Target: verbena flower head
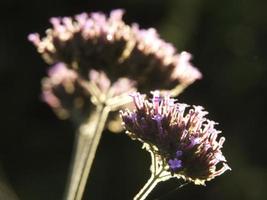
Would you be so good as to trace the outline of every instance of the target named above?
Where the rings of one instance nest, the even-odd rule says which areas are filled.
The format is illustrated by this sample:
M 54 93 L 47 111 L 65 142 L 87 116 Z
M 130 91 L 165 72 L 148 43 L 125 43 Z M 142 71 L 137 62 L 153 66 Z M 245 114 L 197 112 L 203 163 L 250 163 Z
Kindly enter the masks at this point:
M 44 78 L 42 82 L 43 91 L 42 98 L 48 105 L 52 107 L 55 112 L 61 119 L 65 119 L 71 117 L 75 120 L 78 120 L 87 118 L 88 114 L 91 109 L 92 105 L 90 100 L 90 96 L 86 90 L 82 87 L 78 80 L 78 76 L 76 72 L 67 68 L 63 63 L 59 63 L 50 68 L 48 72 L 48 77 Z
M 78 75 L 75 70 L 68 69 L 64 63 L 58 63 L 51 67 L 48 72 L 48 77 L 44 78 L 42 82 L 42 90 L 43 88 L 42 98 L 48 105 L 52 107 L 56 114 L 62 119 L 71 118 L 75 121 L 80 122 L 88 118 L 89 114 L 93 107 L 93 102 L 98 100 L 92 99 L 94 95 L 89 93 L 89 91 L 94 91 L 103 94 L 103 96 L 99 96 L 98 102 L 107 96 L 114 96 L 122 94 L 126 91 L 130 91 L 134 83 L 128 79 L 124 78 L 120 78 L 112 84 L 105 74 L 104 72 L 99 72 L 92 69 L 89 74 L 89 78 L 91 85 L 89 86 L 87 82 L 79 79 Z M 90 87 L 96 87 L 92 90 L 88 90 L 87 87 Z M 100 92 L 94 90 L 102 90 Z
M 205 118 L 208 112 L 204 111 L 201 106 L 194 106 L 190 108 L 188 112 L 186 111 L 189 106 L 185 104 L 177 103 L 167 95 L 161 96 L 158 91 L 154 91 L 152 100 L 146 100 L 144 95 L 137 93 L 132 95 L 136 110 L 132 111 L 128 110 L 121 112 L 123 123 L 128 135 L 133 139 L 137 139 L 146 145 L 146 147 L 160 159 L 162 165 L 166 166 L 166 170 L 172 175 L 195 183 L 204 185 L 205 181 L 208 181 L 220 175 L 230 168 L 226 163 L 226 160 L 221 151 L 225 138 L 221 137 L 217 142 L 217 137 L 220 132 L 214 128 L 215 122 Z
M 139 90 L 144 91 L 149 91 L 152 89 L 171 89 L 178 84 L 189 85 L 197 79 L 201 78 L 201 74 L 189 61 L 191 57 L 189 53 L 185 52 L 178 54 L 173 46 L 159 38 L 158 34 L 155 29 L 151 28 L 147 30 L 139 29 L 138 24 L 128 25 L 122 20 L 123 10 L 118 9 L 111 12 L 109 17 L 99 12 L 94 12 L 89 14 L 83 13 L 74 17 L 59 17 L 51 18 L 52 27 L 46 31 L 46 36 L 41 39 L 38 33 L 29 34 L 29 39 L 37 47 L 38 51 L 49 64 L 55 64 L 59 62 L 64 62 L 68 68 L 74 69 L 78 72 L 79 76 L 86 80 L 90 79 L 88 75 L 92 69 L 98 71 L 103 71 L 112 83 L 119 78 L 124 77 L 134 81 Z

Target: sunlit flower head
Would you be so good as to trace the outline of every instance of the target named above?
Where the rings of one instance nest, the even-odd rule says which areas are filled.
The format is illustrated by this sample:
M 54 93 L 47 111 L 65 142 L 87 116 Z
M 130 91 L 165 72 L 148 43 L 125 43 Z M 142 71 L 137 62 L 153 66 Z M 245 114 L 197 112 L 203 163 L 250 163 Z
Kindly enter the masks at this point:
M 120 95 L 126 91 L 131 91 L 132 86 L 134 83 L 125 78 L 121 78 L 112 84 L 105 74 L 104 72 L 100 72 L 93 70 L 90 71 L 89 76 L 90 83 L 79 78 L 78 74 L 74 70 L 68 69 L 64 63 L 58 63 L 50 68 L 48 72 L 48 76 L 42 80 L 42 86 L 42 98 L 55 112 L 61 119 L 72 118 L 73 121 L 81 122 L 87 119 L 95 101 L 103 101 L 108 96 Z M 94 99 L 94 95 L 88 92 L 91 91 L 102 94 L 102 96 L 97 96 L 101 99 Z M 91 87 L 94 89 L 87 89 L 87 87 Z M 115 116 L 111 116 L 111 121 Z M 101 92 L 97 91 L 101 89 Z
M 218 134 L 221 132 L 214 128 L 215 122 L 205 118 L 208 112 L 204 111 L 203 107 L 199 106 L 194 106 L 188 109 L 189 105 L 178 103 L 167 95 L 161 96 L 159 92 L 155 91 L 151 100 L 146 100 L 144 95 L 137 93 L 132 95 L 136 110 L 132 111 L 127 110 L 121 112 L 123 123 L 128 135 L 132 138 L 140 141 L 145 144 L 149 151 L 153 152 L 160 160 L 162 165 L 166 166 L 166 170 L 172 175 L 194 183 L 204 185 L 205 181 L 208 181 L 220 175 L 230 168 L 227 164 L 226 160 L 221 151 L 225 138 L 221 137 L 217 140 Z
M 50 68 L 48 72 L 48 77 L 44 78 L 42 82 L 42 90 L 43 88 L 42 98 L 48 105 L 52 107 L 55 112 L 60 118 L 65 119 L 70 117 L 75 120 L 78 120 L 87 118 L 89 112 L 92 106 L 90 99 L 90 95 L 87 92 L 81 85 L 78 81 L 78 76 L 76 72 L 67 68 L 63 63 L 59 63 Z
M 72 69 L 78 72 L 79 76 L 86 80 L 90 79 L 88 75 L 92 69 L 98 71 L 103 71 L 112 83 L 122 77 L 133 80 L 136 84 L 135 86 L 142 91 L 149 91 L 152 89 L 171 89 L 179 84 L 189 85 L 197 79 L 201 78 L 201 74 L 190 62 L 191 55 L 187 52 L 177 53 L 175 48 L 171 44 L 167 43 L 160 38 L 156 30 L 152 28 L 145 30 L 139 28 L 137 24 L 127 25 L 122 19 L 124 11 L 119 9 L 113 11 L 107 16 L 99 12 L 94 12 L 89 14 L 85 13 L 80 14 L 74 17 L 57 17 L 51 18 L 52 27 L 46 31 L 46 36 L 41 39 L 38 33 L 29 34 L 29 39 L 36 47 L 38 51 L 49 64 L 54 64 L 60 62 L 64 62 L 68 68 Z

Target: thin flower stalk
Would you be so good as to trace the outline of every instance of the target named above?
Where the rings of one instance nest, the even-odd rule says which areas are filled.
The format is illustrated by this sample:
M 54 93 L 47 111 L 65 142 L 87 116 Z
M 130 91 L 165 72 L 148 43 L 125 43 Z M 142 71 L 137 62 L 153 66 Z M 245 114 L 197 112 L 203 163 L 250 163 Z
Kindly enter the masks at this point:
M 97 148 L 99 142 L 103 131 L 108 114 L 110 110 L 108 106 L 102 106 L 97 107 L 96 111 L 91 113 L 92 117 L 85 124 L 80 127 L 79 132 L 78 142 L 82 142 L 84 144 L 76 144 L 77 151 L 76 149 L 75 155 L 79 157 L 75 158 L 74 156 L 74 164 L 72 167 L 72 171 L 70 179 L 68 188 L 69 188 L 68 192 L 66 195 L 66 199 L 82 199 L 83 192 L 86 185 L 86 182 L 90 172 Z M 79 159 L 79 162 L 76 160 Z
M 117 109 L 123 105 L 126 100 L 123 100 L 120 105 L 120 101 L 109 100 L 113 102 L 117 105 L 109 104 L 108 100 L 106 100 L 96 106 L 96 112 L 90 112 L 90 118 L 85 123 L 80 126 L 78 134 L 77 141 L 75 147 L 76 151 L 74 154 L 73 165 L 71 170 L 70 177 L 65 195 L 65 200 L 78 200 L 82 199 L 87 180 L 95 157 L 96 151 L 104 129 L 109 113 L 112 109 Z
M 159 164 L 159 160 L 157 159 L 155 154 L 147 148 L 149 146 L 145 146 L 148 144 L 144 144 L 144 148 L 150 153 L 151 157 L 151 168 L 150 166 L 151 175 L 147 182 L 146 183 L 142 188 L 136 195 L 134 198 L 134 200 L 144 200 L 152 191 L 157 185 L 160 182 L 165 180 L 166 178 L 169 179 L 169 175 L 166 175 L 166 173 L 163 166 Z

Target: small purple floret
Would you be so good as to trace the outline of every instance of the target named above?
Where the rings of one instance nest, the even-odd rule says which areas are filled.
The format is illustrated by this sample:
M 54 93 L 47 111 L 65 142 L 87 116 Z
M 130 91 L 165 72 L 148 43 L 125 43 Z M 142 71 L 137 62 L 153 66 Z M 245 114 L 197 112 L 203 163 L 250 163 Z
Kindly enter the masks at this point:
M 159 114 L 155 115 L 152 119 L 154 119 L 155 120 L 157 124 L 157 128 L 158 128 L 160 134 L 163 134 L 163 130 L 162 123 L 163 116 Z
M 182 167 L 182 161 L 177 159 L 177 158 L 173 159 L 174 160 L 170 159 L 168 162 L 168 163 L 170 167 L 172 170 L 176 170 Z
M 181 155 L 182 157 L 183 152 L 182 154 L 182 151 L 178 150 L 176 153 L 176 157 L 179 158 Z
M 201 140 L 200 138 L 190 138 L 190 142 L 188 146 L 185 148 L 189 149 L 194 147 L 195 145 L 200 144 Z

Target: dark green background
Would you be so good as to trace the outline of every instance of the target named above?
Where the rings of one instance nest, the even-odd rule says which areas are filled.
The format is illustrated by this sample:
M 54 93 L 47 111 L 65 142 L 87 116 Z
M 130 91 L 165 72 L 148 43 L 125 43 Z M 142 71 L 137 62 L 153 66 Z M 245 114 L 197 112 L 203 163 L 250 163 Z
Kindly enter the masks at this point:
M 217 128 L 222 130 L 226 140 L 223 151 L 227 158 L 233 170 L 210 182 L 204 187 L 189 185 L 162 198 L 166 200 L 178 199 L 235 200 L 267 200 L 267 168 L 266 121 L 267 57 L 267 1 L 253 0 L 226 0 L 222 1 L 206 0 L 127 0 L 86 0 L 46 0 L 40 1 L 0 0 L 0 79 L 0 151 L 1 177 L 5 177 L 21 200 L 57 200 L 61 199 L 67 175 L 74 136 L 74 128 L 70 122 L 58 120 L 49 107 L 40 101 L 40 79 L 46 75 L 47 66 L 36 52 L 34 48 L 27 40 L 27 34 L 33 32 L 44 33 L 45 29 L 49 27 L 48 19 L 53 16 L 73 15 L 85 11 L 102 11 L 107 12 L 115 8 L 125 8 L 127 12 L 125 18 L 126 22 L 138 22 L 142 28 L 156 27 L 163 38 L 167 41 L 174 43 L 178 50 L 187 50 L 194 55 L 193 63 L 203 72 L 203 79 L 198 81 L 185 91 L 179 98 L 180 102 L 204 106 L 210 112 L 209 117 L 214 120 L 220 122 Z M 84 199 L 112 200 L 125 199 L 131 199 L 149 176 L 149 154 L 141 149 L 141 144 L 130 140 L 125 134 L 115 135 L 106 131 L 102 138 Z M 149 199 L 158 198 L 172 190 L 180 183 L 175 180 L 171 180 L 160 185 L 154 190 Z

